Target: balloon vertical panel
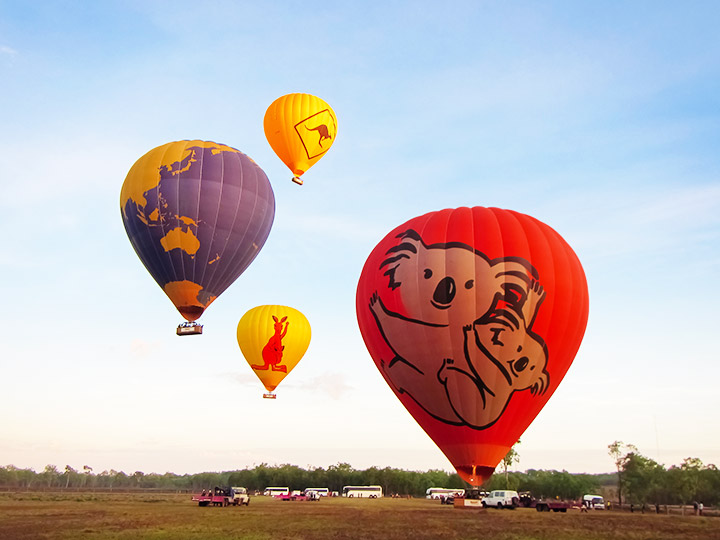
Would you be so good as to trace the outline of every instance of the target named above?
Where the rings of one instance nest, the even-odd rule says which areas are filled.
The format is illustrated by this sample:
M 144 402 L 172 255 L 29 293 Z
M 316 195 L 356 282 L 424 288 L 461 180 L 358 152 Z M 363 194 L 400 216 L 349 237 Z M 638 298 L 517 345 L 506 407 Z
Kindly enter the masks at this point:
M 152 150 L 140 158 L 131 168 L 121 190 L 121 213 L 128 236 L 139 258 L 182 315 L 190 322 L 199 318 L 207 307 L 240 275 L 255 258 L 266 241 L 273 223 L 275 208 L 274 195 L 269 181 L 260 167 L 246 155 L 231 147 L 207 141 L 189 140 L 168 143 Z
M 365 264 L 358 284 L 356 305 L 359 326 L 368 349 L 378 369 L 403 404 L 468 482 L 477 485 L 483 482 L 544 406 L 566 373 L 580 345 L 588 318 L 588 295 L 585 274 L 575 253 L 556 231 L 530 216 L 507 210 L 477 207 L 442 210 L 414 218 L 389 233 L 372 251 Z
M 243 315 L 237 326 L 237 341 L 243 355 L 253 371 L 268 391 L 272 392 L 295 367 L 307 351 L 311 337 L 311 329 L 308 319 L 299 311 L 291 307 L 279 305 L 256 306 Z

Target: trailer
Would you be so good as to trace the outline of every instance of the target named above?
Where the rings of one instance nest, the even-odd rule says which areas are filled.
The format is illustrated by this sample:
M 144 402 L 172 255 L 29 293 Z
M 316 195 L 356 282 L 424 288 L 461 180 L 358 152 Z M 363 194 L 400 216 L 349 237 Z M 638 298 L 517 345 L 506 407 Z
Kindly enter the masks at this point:
M 580 508 L 580 503 L 574 501 L 562 500 L 558 498 L 553 499 L 549 498 L 536 499 L 530 492 L 521 492 L 519 495 L 519 506 L 527 508 L 534 508 L 539 512 L 567 512 L 567 509 Z
M 535 502 L 535 507 L 538 512 L 561 512 L 565 513 L 569 509 L 577 507 L 575 501 L 568 501 L 556 499 L 542 499 Z
M 449 496 L 440 501 L 446 504 L 452 504 L 454 508 L 483 508 L 482 499 L 488 495 L 488 493 L 477 488 L 472 488 L 464 491 L 463 496 Z

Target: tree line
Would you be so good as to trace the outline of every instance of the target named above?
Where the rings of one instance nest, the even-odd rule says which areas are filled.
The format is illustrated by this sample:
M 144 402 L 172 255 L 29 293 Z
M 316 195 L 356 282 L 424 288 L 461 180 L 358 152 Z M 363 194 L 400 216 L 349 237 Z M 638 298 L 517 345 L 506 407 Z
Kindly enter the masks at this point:
M 218 486 L 243 486 L 252 491 L 262 491 L 269 486 L 286 486 L 293 490 L 301 490 L 310 487 L 325 487 L 340 493 L 344 485 L 381 485 L 386 495 L 424 496 L 429 487 L 470 488 L 457 474 L 441 470 L 416 471 L 375 467 L 359 470 L 344 462 L 324 468 L 305 469 L 291 464 L 272 465 L 264 464 L 240 470 L 179 475 L 172 473 L 159 474 L 137 471 L 131 474 L 110 469 L 97 472 L 87 465 L 77 469 L 67 464 L 63 469 L 48 464 L 42 472 L 10 466 L 0 467 L 0 487 L 32 489 L 151 489 L 181 491 L 197 491 Z M 483 490 L 506 489 L 531 492 L 537 498 L 577 499 L 588 493 L 596 493 L 623 504 L 690 504 L 694 501 L 716 506 L 720 501 L 720 472 L 715 465 L 703 465 L 698 458 L 687 458 L 680 465 L 667 468 L 640 454 L 634 446 L 617 441 L 608 447 L 617 467 L 617 474 L 575 474 L 564 471 L 548 470 L 506 471 L 493 475 L 483 486 Z M 506 464 L 517 461 L 517 452 L 513 454 Z
M 21 469 L 11 465 L 0 467 L 0 487 L 52 489 L 152 489 L 198 491 L 216 486 L 244 486 L 251 491 L 262 491 L 269 486 L 286 486 L 293 490 L 300 490 L 310 487 L 327 487 L 332 491 L 340 492 L 345 485 L 381 485 L 387 494 L 424 495 L 428 487 L 441 487 L 462 488 L 466 485 L 457 474 L 439 470 L 430 470 L 425 472 L 373 467 L 363 470 L 357 470 L 345 462 L 323 468 L 306 469 L 288 464 L 270 466 L 264 463 L 257 466 L 240 470 L 179 475 L 172 473 L 159 474 L 137 471 L 131 474 L 110 469 L 97 473 L 88 465 L 79 470 L 67 464 L 63 470 L 54 465 L 47 465 L 42 472 L 36 472 L 32 469 Z
M 617 494 L 619 503 L 637 504 L 680 504 L 685 505 L 700 501 L 705 505 L 717 505 L 720 501 L 720 470 L 713 464 L 704 465 L 700 459 L 688 457 L 679 465 L 673 465 L 668 468 L 641 454 L 634 445 L 616 441 L 608 446 L 610 456 L 614 458 L 617 469 Z
M 48 464 L 42 472 L 12 466 L 0 467 L 0 486 L 5 487 L 47 489 L 156 489 L 186 491 L 197 491 L 217 486 L 244 486 L 251 491 L 262 491 L 269 486 L 286 486 L 293 490 L 301 490 L 310 487 L 326 487 L 333 491 L 341 492 L 344 485 L 381 485 L 385 494 L 424 496 L 429 487 L 462 488 L 470 487 L 456 474 L 441 470 L 411 471 L 387 467 L 358 470 L 346 463 L 340 463 L 324 468 L 305 469 L 289 464 L 271 466 L 264 463 L 254 467 L 241 470 L 180 475 L 169 473 L 161 474 L 137 472 L 130 474 L 121 471 L 107 470 L 97 473 L 88 465 L 78 470 L 68 465 L 63 469 Z M 510 488 L 520 490 L 529 490 L 538 496 L 559 496 L 565 498 L 576 498 L 598 487 L 600 481 L 595 476 L 572 474 L 567 472 L 530 470 L 524 473 L 513 472 L 506 475 L 495 475 L 483 486 L 486 490 Z

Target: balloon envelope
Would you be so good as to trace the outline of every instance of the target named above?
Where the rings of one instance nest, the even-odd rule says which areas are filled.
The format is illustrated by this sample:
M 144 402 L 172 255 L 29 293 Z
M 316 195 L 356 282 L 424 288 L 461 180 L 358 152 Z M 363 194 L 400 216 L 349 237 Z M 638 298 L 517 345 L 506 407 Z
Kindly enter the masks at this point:
M 311 329 L 307 318 L 299 311 L 291 307 L 279 305 L 262 305 L 249 310 L 240 320 L 237 327 L 237 340 L 243 355 L 268 392 L 272 392 L 297 364 L 308 349 L 311 337 Z
M 337 121 L 334 111 L 325 101 L 313 95 L 298 93 L 293 93 L 278 98 L 267 109 L 264 119 L 264 129 L 267 140 L 274 151 L 296 177 L 297 183 L 303 183 L 297 179 L 324 156 L 334 142 L 337 131 Z
M 274 219 L 275 203 L 272 187 L 263 170 L 246 155 L 233 148 L 212 142 L 187 140 L 168 143 L 149 151 L 132 166 L 122 187 L 120 200 L 122 217 L 127 234 L 139 258 L 185 319 L 191 321 L 198 319 L 204 311 L 252 262 L 266 241 Z
M 414 218 L 393 230 L 371 252 L 362 271 L 357 290 L 356 307 L 361 334 L 376 365 L 398 398 L 453 464 L 462 478 L 476 486 L 484 482 L 540 411 L 566 373 L 580 345 L 588 318 L 588 292 L 584 272 L 573 250 L 552 228 L 529 216 L 507 210 L 477 207 L 442 210 Z

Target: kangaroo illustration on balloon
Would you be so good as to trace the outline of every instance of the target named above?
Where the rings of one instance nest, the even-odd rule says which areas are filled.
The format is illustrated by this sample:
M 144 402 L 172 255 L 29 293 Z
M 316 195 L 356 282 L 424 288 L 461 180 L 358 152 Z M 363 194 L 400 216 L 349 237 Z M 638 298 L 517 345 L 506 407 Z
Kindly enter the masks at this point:
M 452 242 L 427 245 L 415 230 L 407 230 L 397 236 L 399 243 L 389 249 L 379 269 L 388 279 L 388 289 L 398 290 L 404 313 L 394 312 L 385 305 L 379 293 L 375 292 L 368 302 L 381 334 L 394 355 L 388 362 L 381 360 L 381 369 L 397 391 L 408 395 L 429 414 L 445 423 L 483 429 L 490 427 L 500 418 L 514 393 L 529 389 L 532 394 L 543 394 L 550 384 L 547 370 L 548 352 L 544 340 L 531 329 L 545 295 L 537 270 L 525 259 L 518 257 L 490 258 L 467 244 Z
M 279 320 L 276 316 L 272 316 L 274 329 L 274 333 L 269 339 L 262 351 L 263 365 L 252 364 L 251 367 L 256 370 L 266 370 L 270 368 L 273 371 L 279 371 L 287 373 L 287 366 L 281 364 L 283 356 L 284 347 L 282 340 L 286 334 L 288 329 L 289 323 L 286 316 Z
M 324 124 L 320 124 L 314 128 L 310 128 L 305 125 L 305 129 L 309 131 L 318 131 L 319 139 L 318 143 L 320 147 L 323 147 L 322 142 L 324 140 L 331 140 L 332 138 L 329 132 L 328 126 Z

